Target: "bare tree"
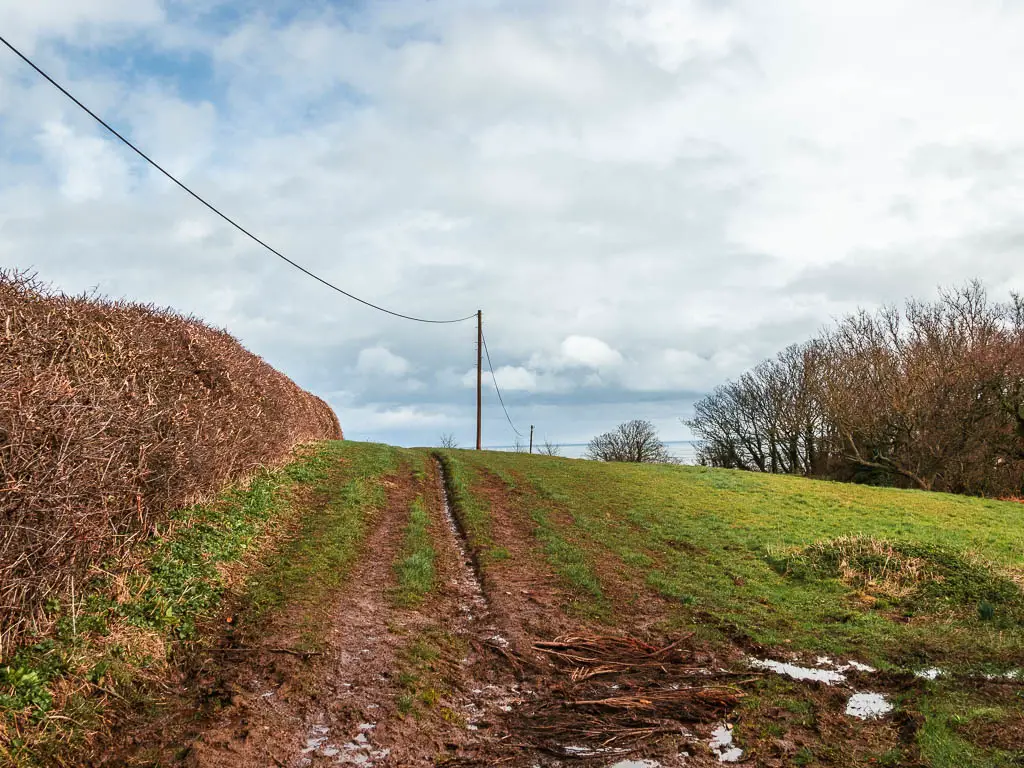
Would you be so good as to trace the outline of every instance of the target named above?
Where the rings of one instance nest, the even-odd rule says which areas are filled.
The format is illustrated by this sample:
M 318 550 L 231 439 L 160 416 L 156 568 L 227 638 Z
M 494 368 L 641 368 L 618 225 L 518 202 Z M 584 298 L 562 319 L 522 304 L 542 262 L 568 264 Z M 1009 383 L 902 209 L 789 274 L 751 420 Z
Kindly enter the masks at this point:
M 513 452 L 518 453 L 528 453 L 528 446 L 517 436 L 515 439 L 513 447 Z
M 1008 303 L 991 302 L 981 284 L 973 281 L 930 302 L 908 301 L 903 308 L 886 307 L 874 312 L 860 311 L 844 319 L 808 344 L 791 348 L 720 387 L 694 405 L 694 417 L 686 422 L 701 439 L 697 458 L 703 464 L 760 471 L 799 473 L 845 480 L 994 496 L 1022 494 L 1024 471 L 1024 300 L 1014 294 Z
M 698 462 L 708 465 L 767 472 L 811 474 L 821 457 L 822 423 L 820 404 L 814 384 L 818 368 L 819 349 L 816 343 L 789 347 L 774 359 L 763 362 L 737 380 L 716 388 L 711 394 L 695 404 L 693 417 L 685 423 L 702 438 L 698 448 Z
M 440 448 L 451 449 L 458 448 L 458 444 L 453 434 L 451 433 L 444 433 L 440 436 L 439 443 Z
M 538 452 L 543 455 L 552 456 L 561 456 L 561 446 L 546 439 Z
M 644 420 L 633 420 L 619 425 L 616 429 L 593 438 L 587 446 L 586 457 L 593 460 L 644 463 L 676 463 L 676 459 L 672 456 L 659 438 L 656 430 L 651 422 Z

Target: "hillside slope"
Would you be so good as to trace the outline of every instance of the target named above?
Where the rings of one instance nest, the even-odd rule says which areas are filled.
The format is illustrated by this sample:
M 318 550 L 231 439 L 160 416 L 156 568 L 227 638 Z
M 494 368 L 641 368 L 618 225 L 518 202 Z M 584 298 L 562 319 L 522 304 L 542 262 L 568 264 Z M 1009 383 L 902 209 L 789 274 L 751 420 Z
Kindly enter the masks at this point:
M 1024 760 L 1024 649 L 1021 505 L 689 467 L 615 465 L 509 453 L 413 449 L 330 441 L 304 451 L 286 468 L 212 505 L 183 511 L 151 543 L 151 554 L 134 592 L 102 580 L 83 600 L 77 626 L 64 615 L 62 645 L 40 647 L 24 658 L 22 677 L 46 681 L 13 701 L 0 689 L 0 748 L 14 765 L 112 765 L 279 766 L 563 766 L 692 768 L 736 760 L 759 766 L 1013 766 Z
M 848 670 L 839 686 L 809 685 L 772 674 L 747 688 L 748 697 L 738 713 L 736 736 L 767 765 L 771 755 L 800 764 L 859 764 L 871 760 L 898 765 L 1010 765 L 1024 758 L 1024 508 L 1016 503 L 705 468 L 597 463 L 519 454 L 452 452 L 451 463 L 481 511 L 481 530 L 506 518 L 529 528 L 532 544 L 567 592 L 570 615 L 628 632 L 641 625 L 668 638 L 689 630 L 713 648 L 731 648 L 745 657 L 835 670 L 828 660 L 852 660 L 877 668 L 877 675 Z M 866 688 L 886 695 L 896 708 L 890 716 L 858 726 L 843 710 L 850 692 Z M 480 537 L 480 549 L 502 558 L 502 540 Z

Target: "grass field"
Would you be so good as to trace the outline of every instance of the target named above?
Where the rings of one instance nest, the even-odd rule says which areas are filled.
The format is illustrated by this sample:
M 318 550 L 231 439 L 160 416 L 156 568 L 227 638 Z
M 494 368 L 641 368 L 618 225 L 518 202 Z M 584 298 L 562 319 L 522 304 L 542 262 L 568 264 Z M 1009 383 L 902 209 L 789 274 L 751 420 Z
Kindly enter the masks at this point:
M 454 451 L 447 455 L 480 510 L 501 486 L 514 515 L 532 520 L 536 546 L 574 597 L 571 608 L 581 616 L 614 625 L 625 620 L 639 601 L 661 601 L 663 631 L 691 629 L 711 643 L 736 644 L 753 655 L 854 658 L 905 684 L 897 706 L 924 720 L 916 739 L 926 765 L 1017 765 L 1024 747 L 999 749 L 990 728 L 973 728 L 978 722 L 1019 724 L 1024 700 L 1021 686 L 1002 686 L 995 695 L 967 681 L 1005 674 L 1024 665 L 1024 506 L 1015 503 L 694 467 L 607 464 L 510 453 Z M 765 681 L 746 706 L 752 714 L 778 701 L 789 701 L 796 718 L 805 706 L 797 684 L 777 678 Z M 914 677 L 913 673 L 935 667 L 943 672 L 934 682 Z M 882 753 L 871 759 L 903 765 L 903 755 Z M 810 751 L 797 764 L 830 762 Z M 475 527 L 486 531 L 487 518 L 480 514 Z M 972 729 L 989 736 L 971 739 Z

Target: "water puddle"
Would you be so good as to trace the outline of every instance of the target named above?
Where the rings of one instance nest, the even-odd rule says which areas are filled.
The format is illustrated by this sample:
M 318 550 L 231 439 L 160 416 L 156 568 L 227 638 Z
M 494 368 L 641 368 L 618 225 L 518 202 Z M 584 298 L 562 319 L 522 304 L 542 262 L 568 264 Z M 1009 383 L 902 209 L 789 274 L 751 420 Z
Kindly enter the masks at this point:
M 872 673 L 878 671 L 870 666 L 850 659 L 844 664 L 838 663 L 826 656 L 819 656 L 816 660 L 817 668 L 806 667 L 795 664 L 771 660 L 751 659 L 750 664 L 755 668 L 769 670 L 797 681 L 806 681 L 821 682 L 828 685 L 846 682 L 846 672 L 853 670 L 857 672 Z M 845 711 L 847 715 L 864 720 L 879 718 L 893 711 L 893 706 L 886 698 L 884 694 L 868 692 L 855 692 L 850 697 Z M 916 677 L 933 680 L 943 673 L 936 668 L 915 672 Z
M 318 724 L 312 726 L 307 737 L 306 746 L 302 749 L 303 759 L 301 765 L 306 766 L 311 765 L 313 756 L 332 759 L 335 764 L 344 765 L 375 766 L 389 756 L 390 750 L 382 748 L 378 749 L 372 744 L 371 737 L 376 725 L 372 723 L 363 723 L 358 726 L 357 734 L 348 742 L 341 745 L 329 743 L 330 731 L 326 725 Z
M 609 755 L 613 755 L 627 753 L 632 750 L 622 749 L 618 749 L 611 747 L 601 747 L 566 745 L 560 745 L 560 749 L 564 752 L 565 756 L 572 758 L 594 758 Z M 624 765 L 639 765 L 643 766 L 647 764 L 646 762 L 639 763 L 627 760 L 622 763 L 616 763 L 615 766 Z
M 610 765 L 609 768 L 661 768 L 661 763 L 653 760 L 623 760 Z
M 468 623 L 486 615 L 488 611 L 488 604 L 482 588 L 480 579 L 469 553 L 462 529 L 455 516 L 444 479 L 444 470 L 439 460 L 435 459 L 437 464 L 440 489 L 444 516 L 458 551 L 461 566 L 460 575 L 452 584 L 458 588 L 459 596 L 459 611 Z
M 993 681 L 1005 680 L 1007 681 L 1024 680 L 1024 669 L 1013 669 L 1001 674 L 986 674 L 983 676 L 986 680 Z
M 928 680 L 935 680 L 942 674 L 941 670 L 937 668 L 928 668 L 930 669 L 919 670 L 914 673 L 915 677 Z
M 358 725 L 358 732 L 351 741 L 345 744 L 340 749 L 334 748 L 329 755 L 325 749 L 320 752 L 328 757 L 336 757 L 336 764 L 349 765 L 372 766 L 386 759 L 390 755 L 390 750 L 384 748 L 380 749 L 375 748 L 371 740 L 372 732 L 377 726 L 373 723 L 363 723 Z
M 743 757 L 743 750 L 737 747 L 733 746 L 733 728 L 732 724 L 726 723 L 722 723 L 715 728 L 711 735 L 711 739 L 709 745 L 712 751 L 718 758 L 719 762 L 726 763 L 737 762 Z
M 847 704 L 846 714 L 863 720 L 879 718 L 892 711 L 893 705 L 887 700 L 883 694 L 864 692 L 852 694 Z
M 804 667 L 794 664 L 772 660 L 751 659 L 750 663 L 754 668 L 769 670 L 797 681 L 813 681 L 822 682 L 828 685 L 845 681 L 846 677 L 842 672 L 817 668 Z

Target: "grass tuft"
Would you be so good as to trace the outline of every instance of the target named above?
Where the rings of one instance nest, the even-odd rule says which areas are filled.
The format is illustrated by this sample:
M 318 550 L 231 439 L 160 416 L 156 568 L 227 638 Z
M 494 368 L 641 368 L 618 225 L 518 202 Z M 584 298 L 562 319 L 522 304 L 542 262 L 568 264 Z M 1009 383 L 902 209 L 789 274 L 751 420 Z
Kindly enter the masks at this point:
M 413 606 L 419 604 L 434 587 L 435 579 L 435 562 L 436 554 L 429 532 L 429 518 L 422 497 L 416 497 L 410 508 L 409 521 L 406 528 L 403 549 L 395 568 L 398 580 L 398 587 L 396 593 L 396 601 L 402 606 Z
M 780 554 L 769 551 L 767 558 L 772 567 L 780 573 L 801 580 L 835 578 L 874 597 L 883 597 L 909 614 L 949 612 L 969 615 L 976 610 L 984 620 L 993 620 L 997 605 L 1010 615 L 1024 616 L 1024 593 L 1018 585 L 993 565 L 949 547 L 919 542 L 893 541 L 870 536 L 846 535 L 817 542 L 805 547 Z

